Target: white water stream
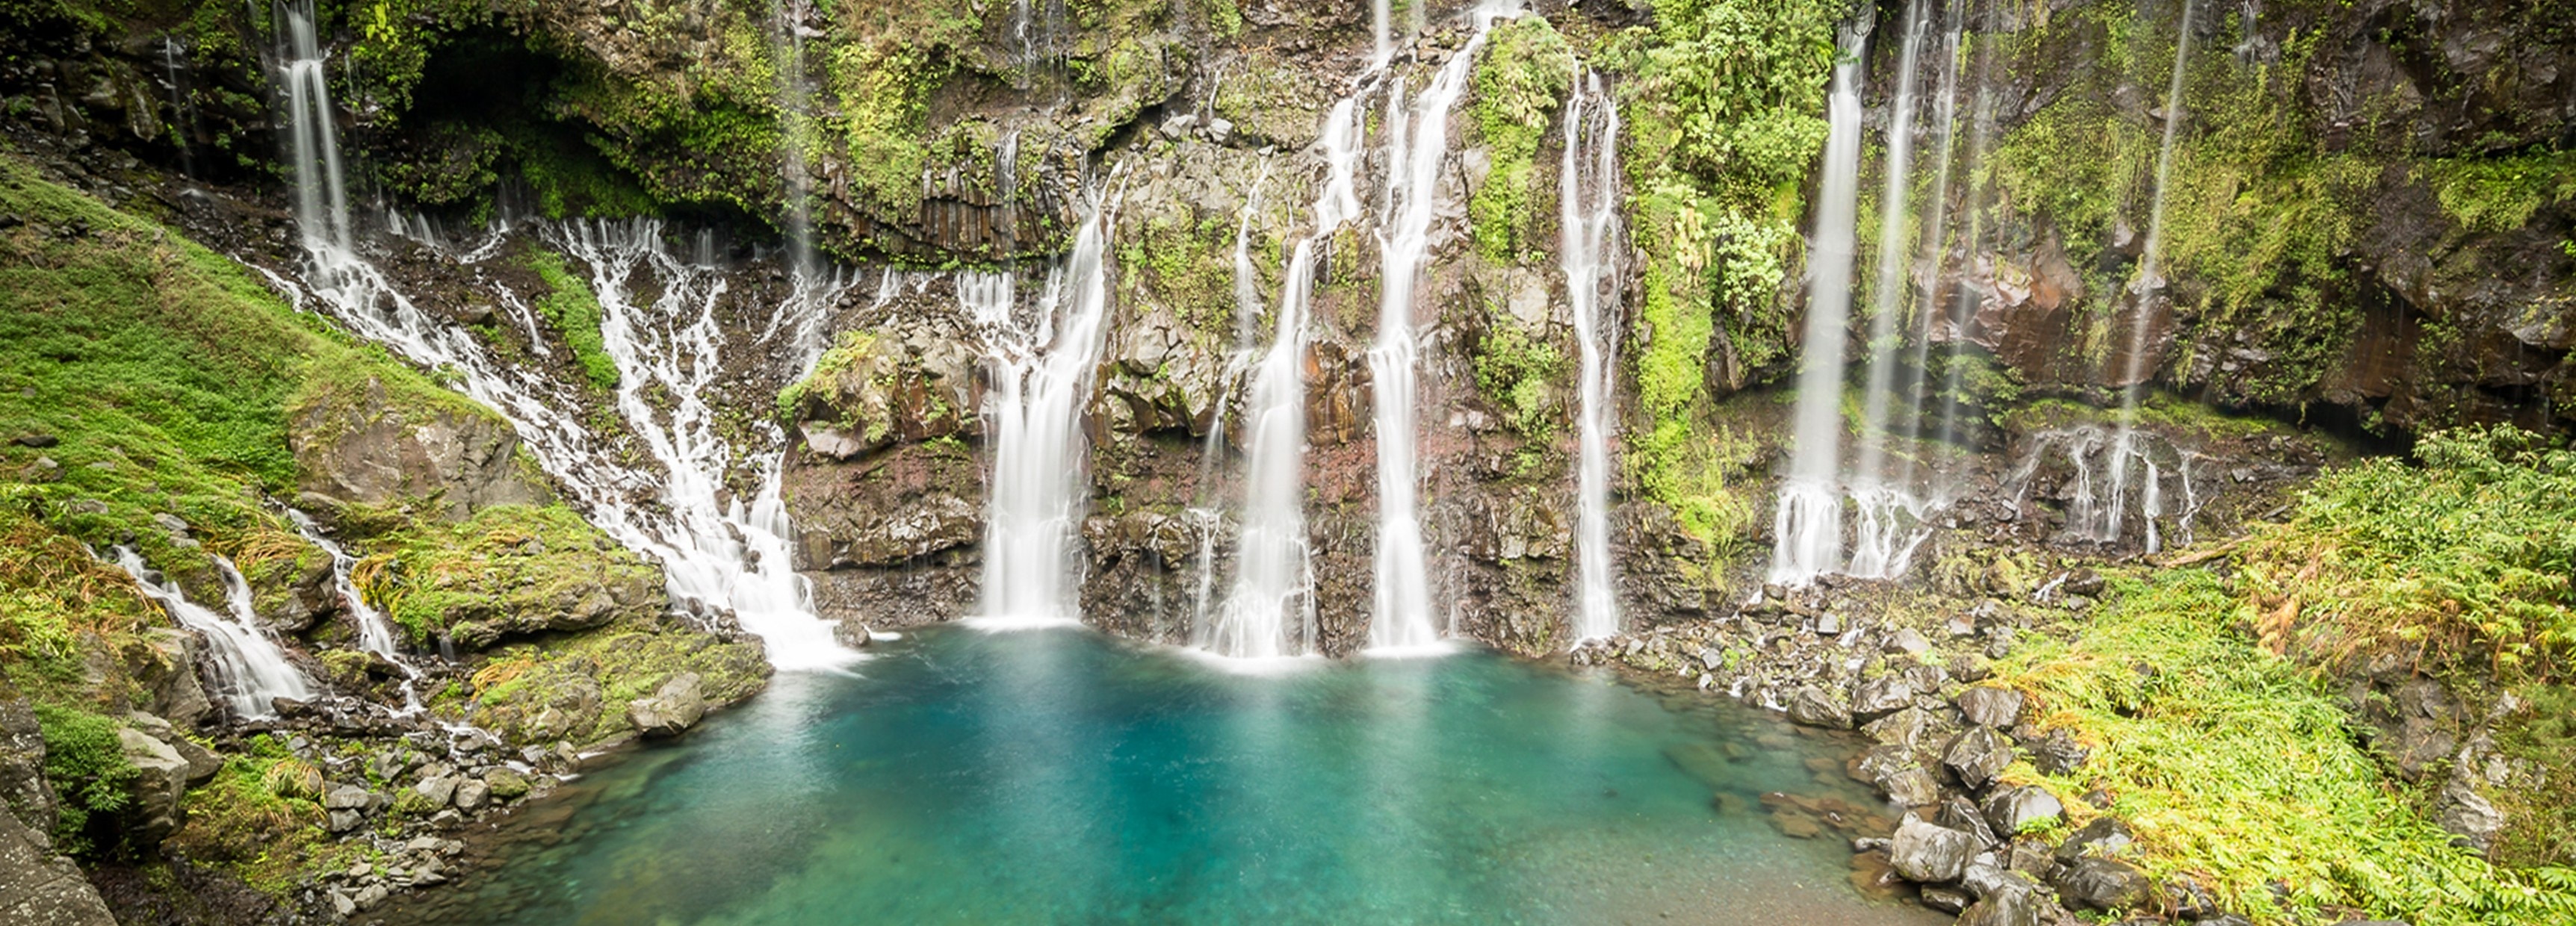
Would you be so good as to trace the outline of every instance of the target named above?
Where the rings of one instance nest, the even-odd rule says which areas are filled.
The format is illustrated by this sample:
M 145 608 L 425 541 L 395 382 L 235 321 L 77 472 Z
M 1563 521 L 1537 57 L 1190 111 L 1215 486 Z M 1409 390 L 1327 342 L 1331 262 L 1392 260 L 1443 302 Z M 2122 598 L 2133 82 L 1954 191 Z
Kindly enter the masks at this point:
M 1846 572 L 1861 578 L 1890 578 L 1904 573 L 1924 507 L 1907 484 L 1892 480 L 1887 472 L 1889 439 L 1896 396 L 1897 369 L 1905 349 L 1898 320 L 1905 310 L 1905 272 L 1911 252 L 1907 231 L 1918 60 L 1926 23 L 1916 15 L 1918 3 L 1908 3 L 1899 59 L 1898 89 L 1889 114 L 1880 204 L 1877 264 L 1867 348 L 1868 356 L 1858 463 L 1848 484 L 1855 515 L 1852 549 Z
M 1577 576 L 1577 589 L 1572 638 L 1577 641 L 1612 637 L 1621 630 L 1615 561 L 1609 545 L 1610 407 L 1620 285 L 1613 248 L 1619 232 L 1620 179 L 1616 160 L 1620 117 L 1598 74 L 1589 72 L 1568 103 L 1560 178 L 1560 260 L 1579 345 Z
M 985 410 L 994 456 L 984 547 L 982 599 L 977 620 L 988 628 L 1078 622 L 1080 569 L 1074 540 L 1089 500 L 1088 445 L 1082 426 L 1105 337 L 1109 298 L 1108 238 L 1115 208 L 1106 195 L 1088 205 L 1065 265 L 1052 273 L 1033 320 L 1015 319 L 1012 278 L 1006 274 L 960 275 L 960 299 L 987 331 L 993 351 L 989 359 L 992 386 Z
M 1857 173 L 1861 145 L 1860 60 L 1867 32 L 1847 30 L 1838 57 L 1829 104 L 1829 131 L 1818 201 L 1818 219 L 1809 272 L 1809 300 L 1802 341 L 1803 355 L 1794 416 L 1792 468 L 1781 488 L 1774 524 L 1775 542 L 1770 578 L 1775 582 L 1800 586 L 1839 567 L 1842 541 L 1842 500 L 1838 485 L 1842 428 L 1841 405 L 1847 321 L 1855 256 Z
M 309 259 L 302 283 L 271 277 L 299 306 L 325 312 L 359 337 L 378 344 L 425 368 L 453 371 L 461 391 L 505 416 L 539 464 L 574 495 L 591 521 L 619 542 L 662 561 L 675 606 L 730 610 L 745 629 L 764 637 L 770 661 L 782 668 L 826 667 L 854 658 L 813 613 L 801 578 L 794 574 L 784 506 L 779 499 L 779 452 L 746 457 L 717 432 L 718 417 L 703 399 L 719 370 L 727 335 L 714 316 L 723 281 L 712 269 L 672 257 L 656 221 L 542 227 L 547 242 L 585 264 L 603 311 L 602 340 L 620 375 L 615 407 L 656 466 L 637 466 L 603 448 L 580 417 L 581 403 L 572 388 L 500 361 L 468 331 L 425 313 L 354 247 L 350 236 L 330 105 L 321 88 L 322 53 L 316 48 L 308 7 L 281 4 L 281 72 L 290 94 L 283 117 L 291 135 L 298 222 Z M 762 340 L 788 339 L 768 354 L 800 375 L 819 352 L 820 315 L 837 299 L 842 280 L 797 274 L 794 295 L 777 309 Z M 651 275 L 659 296 L 641 305 L 630 299 L 630 282 L 641 274 Z M 726 475 L 746 467 L 757 486 L 748 499 L 726 488 Z M 469 264 L 489 256 L 490 248 L 452 258 Z
M 1438 207 L 1440 171 L 1449 151 L 1449 117 L 1494 21 L 1517 14 L 1517 4 L 1488 3 L 1473 12 L 1474 34 L 1440 69 L 1409 108 L 1400 84 L 1390 89 L 1384 123 L 1388 180 L 1381 228 L 1381 302 L 1377 340 L 1368 353 L 1373 379 L 1373 419 L 1376 444 L 1378 509 L 1370 648 L 1382 651 L 1405 651 L 1436 647 L 1441 639 L 1429 603 L 1428 575 L 1417 498 L 1421 475 L 1417 463 L 1417 290 L 1428 255 L 1432 223 Z
M 120 546 L 113 548 L 117 564 L 134 578 L 140 591 L 163 607 L 182 627 L 196 632 L 205 640 L 220 697 L 237 716 L 248 719 L 275 717 L 273 699 L 310 700 L 317 694 L 308 679 L 287 660 L 283 649 L 257 625 L 247 584 L 228 559 L 214 557 L 226 588 L 230 618 L 189 601 L 176 582 L 160 579 L 131 547 Z
M 1328 114 L 1317 146 L 1325 161 L 1326 177 L 1313 208 L 1310 235 L 1295 245 L 1283 276 L 1271 344 L 1252 369 L 1253 381 L 1244 403 L 1247 471 L 1233 586 L 1199 641 L 1202 647 L 1221 656 L 1258 659 L 1311 654 L 1316 650 L 1316 623 L 1304 509 L 1307 402 L 1304 375 L 1306 333 L 1320 250 L 1343 225 L 1363 214 L 1354 187 L 1359 151 L 1360 120 L 1356 97 L 1343 99 Z M 1249 291 L 1248 261 L 1238 237 L 1238 289 Z

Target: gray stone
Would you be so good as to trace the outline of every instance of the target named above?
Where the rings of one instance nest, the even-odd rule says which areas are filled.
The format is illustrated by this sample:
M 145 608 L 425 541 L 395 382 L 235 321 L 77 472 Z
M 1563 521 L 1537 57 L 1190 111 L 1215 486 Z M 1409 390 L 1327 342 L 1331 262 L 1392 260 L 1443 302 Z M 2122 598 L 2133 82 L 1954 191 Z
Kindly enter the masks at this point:
M 451 801 L 459 781 L 455 777 L 442 775 L 425 778 L 416 784 L 413 789 L 429 802 L 429 806 L 435 808 L 447 806 Z
M 2088 857 L 2079 860 L 2060 873 L 2055 883 L 2064 902 L 2080 908 L 2109 911 L 2141 908 L 2153 900 L 2154 893 L 2148 877 L 2133 865 L 2117 859 L 2098 857 Z
M 2034 766 L 2044 773 L 2055 775 L 2069 774 L 2082 767 L 2089 758 L 2089 750 L 2075 741 L 2071 733 L 2064 728 L 2052 729 L 2039 743 L 2031 746 L 2031 759 Z
M 2072 917 L 2040 888 L 2018 873 L 2006 872 L 1983 892 L 1979 901 L 1965 910 L 1957 921 L 1957 926 L 2052 926 L 2069 921 Z
M 484 782 L 488 787 L 491 796 L 498 801 L 514 800 L 529 793 L 531 785 L 526 776 L 511 768 L 495 768 L 484 777 Z
M 1944 756 L 1944 764 L 1954 771 L 1970 787 L 1983 788 L 2015 760 L 2015 751 L 2007 738 L 1988 727 L 1976 727 L 1963 734 Z
M 664 737 L 675 736 L 688 729 L 701 719 L 706 709 L 706 702 L 701 692 L 701 679 L 696 673 L 684 672 L 665 683 L 653 697 L 635 699 L 628 704 L 628 718 L 643 735 L 650 737 Z
M 330 901 L 336 914 L 342 917 L 348 917 L 357 912 L 357 906 L 353 898 L 346 892 L 335 889 L 330 894 Z
M 115 926 L 115 919 L 75 862 L 50 852 L 49 843 L 23 823 L 4 805 L 0 805 L 0 922 L 33 926 Z
M 1930 643 L 1918 632 L 1910 628 L 1901 628 L 1890 636 L 1882 649 L 1889 654 L 1918 654 L 1930 649 Z
M 368 885 L 360 890 L 354 899 L 357 909 L 369 911 L 389 897 L 389 889 L 381 883 Z
M 1892 674 L 1863 682 L 1858 688 L 1851 709 L 1856 719 L 1871 720 L 1910 708 L 1915 694 L 1915 687 L 1902 676 Z
M 342 785 L 328 790 L 324 796 L 323 802 L 326 809 L 355 811 L 369 808 L 374 802 L 374 795 L 365 788 L 355 785 Z
M 2025 698 L 2019 691 L 1991 686 L 1974 686 L 1962 690 L 1954 701 L 1970 722 L 1977 725 L 1999 729 L 2009 729 L 2019 721 Z
M 14 811 L 35 835 L 41 848 L 50 850 L 50 840 L 44 835 L 56 824 L 57 797 L 43 771 L 46 751 L 39 723 L 27 700 L 0 700 L 0 807 Z
M 1926 885 L 1919 889 L 1920 898 L 1925 906 L 1946 913 L 1956 914 L 1962 912 L 1974 899 L 1966 891 L 1956 888 L 1938 885 Z
M 136 767 L 140 774 L 134 786 L 134 802 L 129 812 L 138 823 L 134 831 L 141 845 L 154 846 L 176 831 L 184 816 L 179 802 L 187 787 L 190 764 L 169 745 L 133 728 L 119 728 L 118 737 L 124 754 Z
M 1207 131 L 1209 139 L 1219 144 L 1226 144 L 1231 140 L 1235 129 L 1234 123 L 1221 117 L 1209 120 Z
M 344 833 L 357 828 L 364 820 L 359 811 L 350 809 L 327 810 L 327 826 L 331 833 Z
M 2053 795 L 2037 785 L 1999 789 L 1987 797 L 1982 807 L 1984 817 L 1996 832 L 2009 837 L 2043 821 L 2056 820 L 2063 816 L 2063 804 Z
M 170 722 L 152 714 L 141 712 L 129 712 L 126 719 L 132 727 L 170 746 L 186 764 L 187 783 L 191 786 L 210 780 L 222 768 L 223 760 L 210 750 L 178 734 Z
M 2488 800 L 2477 792 L 2463 769 L 2450 778 L 2436 800 L 2437 819 L 2444 830 L 2453 834 L 2459 843 L 2483 853 L 2490 850 L 2496 834 L 2505 827 L 2505 815 Z
M 2071 864 L 2084 857 L 2116 857 L 2126 852 L 2134 840 L 2124 822 L 2114 817 L 2104 816 L 2096 819 L 2068 837 L 2054 852 L 2055 859 L 2062 864 Z
M 467 778 L 458 782 L 453 795 L 453 804 L 461 810 L 472 811 L 481 808 L 489 798 L 489 786 L 481 779 Z
M 1874 783 L 1895 805 L 1911 807 L 1928 806 L 1940 799 L 1940 786 L 1930 773 L 1919 765 L 1907 764 L 1886 770 L 1874 777 Z
M 1786 711 L 1791 719 L 1803 725 L 1836 729 L 1849 729 L 1852 725 L 1852 717 L 1848 708 L 1836 697 L 1815 686 L 1802 686 L 1791 695 Z
M 1921 883 L 1943 883 L 1958 880 L 1963 873 L 1971 856 L 1976 853 L 1975 837 L 1968 833 L 1931 824 L 1909 815 L 1890 840 L 1890 862 L 1895 871 L 1909 880 Z
M 1976 838 L 1976 845 L 1980 851 L 2000 843 L 1995 831 L 1990 827 L 1977 807 L 1961 796 L 1953 795 L 1944 800 L 1939 807 L 1936 822 L 1941 826 L 1968 833 Z

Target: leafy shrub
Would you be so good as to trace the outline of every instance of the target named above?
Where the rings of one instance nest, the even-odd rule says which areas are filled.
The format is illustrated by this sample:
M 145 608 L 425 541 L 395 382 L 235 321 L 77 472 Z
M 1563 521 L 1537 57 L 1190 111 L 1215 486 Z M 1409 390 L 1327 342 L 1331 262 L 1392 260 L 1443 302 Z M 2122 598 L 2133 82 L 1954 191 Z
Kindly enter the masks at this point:
M 115 816 L 129 807 L 140 770 L 126 757 L 118 737 L 119 724 L 108 718 L 76 708 L 40 703 L 35 708 L 46 749 L 43 771 L 60 799 L 54 837 L 58 849 L 74 856 L 90 857 L 108 847 L 92 837 Z

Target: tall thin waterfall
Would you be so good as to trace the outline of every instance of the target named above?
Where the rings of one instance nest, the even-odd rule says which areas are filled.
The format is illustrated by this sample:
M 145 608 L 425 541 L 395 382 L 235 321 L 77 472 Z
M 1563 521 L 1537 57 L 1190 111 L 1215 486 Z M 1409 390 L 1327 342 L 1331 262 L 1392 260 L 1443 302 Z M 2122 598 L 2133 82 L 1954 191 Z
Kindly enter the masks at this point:
M 656 530 L 627 530 L 646 539 L 642 548 L 663 562 L 672 591 L 688 599 L 728 606 L 744 628 L 763 637 L 772 662 L 788 669 L 844 662 L 849 654 L 834 641 L 831 625 L 814 617 L 804 579 L 794 572 L 778 490 L 782 456 L 774 452 L 744 460 L 720 432 L 721 415 L 704 400 L 720 371 L 725 335 L 716 312 L 726 284 L 712 269 L 683 262 L 668 252 L 658 220 L 635 220 L 621 223 L 575 223 L 545 228 L 547 241 L 588 267 L 602 313 L 602 344 L 619 371 L 615 405 L 630 429 L 667 473 L 657 497 L 666 513 Z M 726 474 L 747 461 L 761 483 L 749 504 L 726 488 Z M 594 511 L 595 522 L 628 521 L 641 513 L 625 506 L 601 506 Z M 640 305 L 633 299 L 638 272 L 649 273 L 655 284 L 653 301 Z M 810 345 L 793 345 L 792 373 L 811 365 Z M 790 312 L 812 312 L 818 301 L 804 293 L 781 308 Z
M 1213 653 L 1233 657 L 1262 658 L 1313 653 L 1316 633 L 1305 519 L 1303 514 L 1306 394 L 1303 372 L 1307 325 L 1320 248 L 1347 222 L 1362 214 L 1354 186 L 1360 130 L 1356 98 L 1342 100 L 1329 112 L 1318 145 L 1326 161 L 1327 177 L 1312 211 L 1313 229 L 1295 247 L 1283 277 L 1272 342 L 1253 370 L 1253 383 L 1245 401 L 1247 471 L 1235 576 L 1231 590 L 1200 642 Z
M 1775 520 L 1775 549 L 1770 574 L 1773 581 L 1801 585 L 1838 566 L 1841 538 L 1841 499 L 1837 483 L 1842 425 L 1840 412 L 1848 309 L 1855 256 L 1857 166 L 1860 152 L 1860 58 L 1867 38 L 1866 25 L 1845 32 L 1829 103 L 1829 127 L 1809 283 L 1809 303 L 1803 333 L 1803 356 L 1794 420 L 1792 470 L 1781 491 Z
M 1440 168 L 1448 155 L 1448 118 L 1493 22 L 1511 11 L 1491 3 L 1474 12 L 1474 35 L 1437 72 L 1418 100 L 1407 108 L 1400 83 L 1389 90 L 1385 125 L 1388 138 L 1386 216 L 1381 225 L 1381 304 L 1378 338 L 1368 354 L 1373 377 L 1379 520 L 1376 544 L 1371 645 L 1379 649 L 1409 649 L 1436 645 L 1440 637 L 1428 603 L 1427 570 L 1417 502 L 1419 473 L 1416 460 L 1417 365 L 1416 292 L 1429 247 L 1429 233 L 1438 203 Z
M 1383 67 L 1390 62 L 1393 54 L 1392 17 L 1392 0 L 1372 0 L 1372 13 L 1374 48 L 1371 67 Z
M 282 116 L 292 142 L 298 220 L 310 262 L 303 284 L 272 278 L 300 304 L 326 311 L 351 332 L 427 368 L 450 368 L 461 374 L 460 390 L 506 417 L 537 461 L 581 502 L 592 522 L 622 544 L 664 562 L 669 592 L 678 604 L 732 610 L 747 629 L 764 636 L 770 659 L 784 669 L 837 663 L 854 655 L 833 642 L 829 625 L 814 617 L 789 553 L 784 508 L 777 500 L 779 454 L 751 461 L 763 487 L 746 506 L 738 496 L 723 502 L 724 475 L 737 464 L 734 448 L 715 434 L 716 415 L 699 396 L 718 370 L 725 334 L 712 315 L 722 284 L 709 269 L 681 262 L 667 253 L 658 222 L 549 229 L 549 242 L 589 264 L 603 311 L 602 340 L 621 373 L 617 409 L 665 472 L 634 466 L 601 449 L 580 419 L 581 400 L 566 387 L 498 360 L 473 334 L 422 311 L 352 246 L 333 126 L 308 4 L 280 4 L 281 58 L 290 93 Z M 781 311 L 797 321 L 783 327 L 801 333 L 791 360 L 799 371 L 813 360 L 812 318 L 837 296 L 810 277 Z M 628 279 L 641 267 L 657 277 L 659 296 L 648 307 L 629 304 Z M 667 410 L 645 396 L 650 390 L 670 397 Z
M 352 242 L 343 171 L 336 140 L 333 110 L 325 79 L 325 59 L 320 51 L 314 18 L 313 0 L 280 0 L 274 8 L 280 45 L 278 66 L 287 109 L 284 114 L 291 150 L 298 225 L 308 250 L 349 252 Z
M 1082 427 L 1103 342 L 1109 299 L 1107 240 L 1114 206 L 1105 199 L 1089 204 L 1066 264 L 1052 276 L 1033 326 L 1011 324 L 1006 290 L 997 319 L 979 310 L 986 322 L 997 322 L 987 414 L 995 449 L 984 551 L 981 617 L 989 625 L 1062 623 L 1078 620 L 1078 565 L 1074 540 L 1088 501 L 1087 446 Z
M 1905 367 L 1898 394 L 1911 397 L 1916 405 L 1908 433 L 1919 440 L 1926 436 L 1928 394 L 1925 389 L 1946 248 L 1949 194 L 1953 174 L 1958 104 L 1959 45 L 1963 30 L 1965 3 L 1950 3 L 1946 12 L 1943 42 L 1940 47 L 1939 86 L 1936 94 L 1934 176 L 1929 189 L 1932 195 L 1922 227 L 1919 262 L 1916 269 L 1916 322 L 1912 362 Z M 1937 470 L 1930 495 L 1935 504 L 1947 504 L 1949 487 L 1939 484 L 1946 471 Z M 1909 454 L 1897 482 L 1913 486 L 1918 457 Z
M 1908 485 L 1891 480 L 1887 472 L 1887 442 L 1892 426 L 1897 370 L 1904 347 L 1898 321 L 1905 308 L 1907 263 L 1912 254 L 1906 234 L 1918 58 L 1926 23 L 1916 15 L 1919 4 L 1908 2 L 1901 46 L 1898 88 L 1888 119 L 1873 304 L 1867 348 L 1869 353 L 1858 462 L 1849 485 L 1856 522 L 1848 573 L 1865 578 L 1885 578 L 1903 572 L 1904 537 L 1913 530 L 1923 508 Z
M 1606 638 L 1621 631 L 1615 565 L 1609 545 L 1609 470 L 1610 396 L 1619 288 L 1612 247 L 1618 235 L 1620 178 L 1617 169 L 1618 111 L 1597 73 L 1588 73 L 1580 90 L 1571 97 L 1565 117 L 1565 140 L 1560 173 L 1560 259 L 1579 344 L 1577 599 L 1572 635 L 1575 640 Z
M 250 611 L 250 596 L 247 585 L 229 561 L 216 558 L 233 615 L 229 618 L 189 601 L 176 583 L 157 578 L 134 549 L 122 546 L 114 547 L 117 564 L 134 578 L 140 591 L 159 604 L 185 628 L 199 633 L 205 641 L 220 695 L 235 714 L 244 718 L 275 717 L 272 699 L 311 700 L 316 694 L 308 679 L 287 660 L 283 649 L 260 629 Z
M 1960 247 L 1963 262 L 1973 267 L 1985 236 L 1985 201 L 1991 181 L 1988 164 L 1996 122 L 1997 102 L 1993 74 L 1996 40 L 1991 36 L 1976 37 L 1976 76 L 1966 164 Z M 1952 294 L 1952 306 L 1947 317 L 1949 326 L 1938 440 L 1944 446 L 1954 445 L 1964 437 L 1962 396 L 1969 345 L 1968 332 L 1982 297 L 1964 272 Z M 1935 493 L 1947 497 L 1955 488 L 1956 474 L 1944 470 Z
M 780 145 L 782 178 L 785 186 L 785 227 L 791 272 L 800 283 L 817 275 L 819 264 L 813 241 L 811 207 L 812 180 L 807 148 L 812 139 L 812 114 L 803 47 L 806 30 L 804 20 L 810 9 L 804 0 L 777 0 L 772 9 L 780 39 L 776 47 L 781 56 L 776 81 L 783 126 Z
M 2109 480 L 2109 503 L 2094 523 L 2094 538 L 2114 542 L 2121 534 L 2132 456 L 2144 456 L 2134 446 L 2137 411 L 2148 368 L 2146 357 L 2156 294 L 2162 287 L 2160 252 L 2173 151 L 2184 114 L 2182 106 L 2196 0 L 2185 0 L 2177 29 L 2175 57 L 2168 88 L 2161 145 L 2156 166 L 2155 188 L 2139 269 L 2127 288 L 2133 300 L 2132 317 L 2121 378 L 2122 404 L 2118 428 L 2112 440 Z M 2155 472 L 2149 471 L 2146 507 L 2153 509 Z M 2149 521 L 2150 547 L 2155 546 L 2153 518 L 2158 512 L 2144 512 Z

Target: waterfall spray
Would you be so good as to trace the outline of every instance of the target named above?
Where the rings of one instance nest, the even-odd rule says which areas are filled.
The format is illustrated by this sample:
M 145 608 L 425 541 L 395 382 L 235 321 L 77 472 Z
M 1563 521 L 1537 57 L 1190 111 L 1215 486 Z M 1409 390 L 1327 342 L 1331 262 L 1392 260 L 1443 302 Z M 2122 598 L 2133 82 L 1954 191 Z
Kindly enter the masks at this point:
M 1922 228 L 1919 262 L 1915 271 L 1916 317 L 1912 362 L 1905 367 L 1897 392 L 1914 403 L 1907 433 L 1915 439 L 1919 453 L 1905 457 L 1898 483 L 1913 486 L 1917 459 L 1924 451 L 1928 366 L 1947 243 L 1949 194 L 1953 173 L 1958 105 L 1959 49 L 1963 32 L 1964 4 L 1951 3 L 1945 15 L 1944 37 L 1940 49 L 1940 80 L 1937 94 L 1935 164 L 1929 207 Z M 1936 484 L 1929 494 L 1932 505 L 1947 505 L 1946 486 Z
M 1829 104 L 1829 131 L 1818 203 L 1818 223 L 1810 269 L 1809 304 L 1803 332 L 1803 359 L 1796 402 L 1791 473 L 1782 487 L 1774 524 L 1775 538 L 1771 580 L 1787 584 L 1804 584 L 1837 567 L 1841 537 L 1841 500 L 1836 481 L 1839 465 L 1841 429 L 1840 410 L 1847 322 L 1855 251 L 1857 165 L 1860 151 L 1860 58 L 1867 36 L 1866 25 L 1845 32 Z
M 2132 319 L 2120 382 L 2122 405 L 2109 468 L 2110 500 L 2095 530 L 2094 538 L 2107 542 L 2120 539 L 2131 452 L 2141 394 L 2150 369 L 2146 361 L 2155 294 L 2163 288 L 2159 261 L 2173 153 L 2183 115 L 2182 105 L 2196 0 L 2185 0 L 2177 27 L 2175 57 L 2166 97 L 2164 123 L 2155 176 L 2155 187 L 2139 270 L 2126 289 L 2133 300 Z M 2150 546 L 2154 544 L 2152 519 L 2158 512 L 2148 511 Z
M 1618 111 L 1597 73 L 1588 73 L 1568 104 L 1560 180 L 1560 259 L 1579 344 L 1577 598 L 1572 637 L 1577 641 L 1610 637 L 1621 631 L 1614 564 L 1608 540 L 1610 396 L 1619 285 L 1610 247 L 1618 235 L 1619 176 L 1617 171 Z

